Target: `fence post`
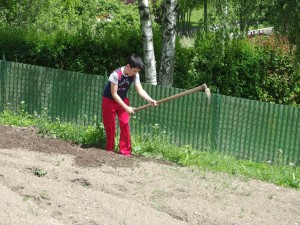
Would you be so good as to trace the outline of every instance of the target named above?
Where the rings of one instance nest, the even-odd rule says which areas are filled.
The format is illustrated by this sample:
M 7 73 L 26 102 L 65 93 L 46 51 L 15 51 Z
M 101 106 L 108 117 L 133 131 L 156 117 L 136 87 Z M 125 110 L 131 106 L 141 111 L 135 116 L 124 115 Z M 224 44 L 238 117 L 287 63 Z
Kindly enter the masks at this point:
M 6 69 L 7 65 L 6 61 L 2 60 L 1 59 L 0 70 L 0 111 L 4 110 L 6 99 L 6 93 L 5 95 L 6 91 L 5 86 L 6 70 L 7 71 Z
M 213 151 L 217 150 L 218 146 L 219 130 L 220 111 L 220 101 L 219 88 L 217 88 L 217 93 L 212 95 L 212 102 L 211 100 L 212 107 L 211 114 L 212 112 L 211 131 L 211 146 Z

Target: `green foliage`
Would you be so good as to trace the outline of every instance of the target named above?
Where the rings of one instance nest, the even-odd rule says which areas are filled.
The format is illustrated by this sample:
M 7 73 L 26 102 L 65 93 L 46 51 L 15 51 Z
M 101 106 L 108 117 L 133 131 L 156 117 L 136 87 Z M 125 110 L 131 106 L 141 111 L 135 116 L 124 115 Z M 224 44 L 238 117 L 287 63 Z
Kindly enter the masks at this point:
M 11 24 L 21 25 L 34 22 L 36 18 L 40 12 L 46 10 L 49 5 L 50 0 L 43 0 L 43 2 L 27 0 L 21 0 L 23 1 L 15 0 L 10 0 L 8 1 L 1 1 L 0 8 L 0 20 L 4 21 Z
M 218 88 L 221 94 L 232 96 L 277 103 L 293 105 L 300 104 L 299 98 L 300 94 L 300 74 L 294 63 L 295 51 L 288 46 L 290 46 L 285 38 L 273 36 L 260 36 L 250 39 L 220 39 L 219 33 L 212 33 L 199 35 L 196 41 L 195 48 L 185 48 L 179 45 L 177 46 L 176 57 L 177 63 L 175 69 L 174 86 L 187 89 L 203 83 L 208 83 L 213 92 Z
M 57 120 L 53 122 L 46 122 L 38 124 L 39 131 L 42 135 L 47 137 L 56 138 L 66 141 L 71 141 L 76 144 L 88 146 L 93 146 L 104 147 L 106 139 L 105 138 L 104 128 L 103 125 L 97 124 L 90 126 L 85 126 L 78 124 L 68 123 L 66 122 L 62 123 L 59 119 L 55 119 Z
M 291 105 L 300 103 L 299 98 L 300 90 L 300 75 L 299 70 L 297 73 L 296 67 L 294 62 L 295 58 L 295 49 L 291 48 L 289 43 L 287 39 L 280 36 L 276 36 L 272 35 L 267 38 L 265 37 L 257 37 L 251 40 L 252 42 L 254 51 L 258 51 L 263 58 L 261 60 L 265 69 L 261 82 L 258 88 L 259 99 L 265 101 Z
M 174 80 L 174 86 L 180 88 L 185 89 L 189 89 L 195 86 L 196 82 L 200 82 L 204 80 L 203 78 L 201 81 L 198 80 L 198 75 L 201 71 L 195 71 L 195 63 L 196 61 L 195 52 L 194 48 L 191 48 L 183 47 L 177 40 L 176 45 L 176 51 L 175 58 L 176 62 L 174 70 L 175 72 L 173 82 Z
M 300 9 L 300 2 L 293 0 L 287 0 L 283 1 L 279 0 L 268 0 L 263 2 L 262 8 L 265 10 L 265 17 L 270 21 L 272 21 L 275 31 L 288 38 L 290 43 L 298 46 L 297 50 L 297 56 L 298 64 L 300 61 L 300 35 L 299 37 L 300 29 L 300 23 L 299 25 L 300 17 L 299 11 Z
M 83 135 L 83 139 L 82 143 L 84 143 L 84 145 L 95 146 L 97 146 L 103 149 L 104 149 L 106 141 L 106 138 L 103 124 L 102 123 L 100 124 L 95 124 L 91 126 L 88 126 L 84 131 Z
M 104 75 L 107 69 L 110 71 L 123 64 L 127 56 L 134 52 L 138 54 L 142 55 L 142 46 L 139 19 L 139 13 L 136 5 L 126 5 L 118 0 L 79 1 L 45 0 L 48 7 L 41 7 L 38 12 L 32 15 L 32 19 L 19 23 L 19 19 L 7 14 L 19 14 L 28 19 L 31 15 L 25 11 L 28 4 L 27 0 L 18 4 L 18 8 L 14 8 L 12 12 L 8 10 L 2 12 L 0 19 L 0 53 L 5 56 L 6 60 L 57 68 L 74 71 Z M 12 2 L 11 5 L 2 5 L 2 8 L 6 8 L 10 9 L 17 3 Z M 35 5 L 41 4 L 41 1 L 35 1 Z
M 10 104 L 7 104 L 4 109 L 0 114 L 0 124 L 13 125 L 18 126 L 22 126 L 27 127 L 25 126 L 35 125 L 36 122 L 35 117 L 35 116 L 28 114 L 25 110 L 26 106 L 25 102 L 21 102 L 20 110 L 17 112 L 12 111 L 10 108 Z
M 36 168 L 34 172 L 35 175 L 39 177 L 45 176 L 47 173 L 48 172 L 44 169 Z

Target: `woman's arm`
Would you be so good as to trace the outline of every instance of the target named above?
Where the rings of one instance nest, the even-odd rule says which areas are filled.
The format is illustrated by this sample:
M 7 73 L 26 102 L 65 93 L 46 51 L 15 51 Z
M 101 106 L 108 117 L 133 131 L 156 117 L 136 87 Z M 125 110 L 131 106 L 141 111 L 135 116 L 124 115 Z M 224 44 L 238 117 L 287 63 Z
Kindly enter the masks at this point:
M 142 83 L 136 83 L 135 86 L 135 88 L 139 95 L 149 103 L 155 106 L 157 105 L 156 100 L 152 99 L 143 88 L 141 84 Z
M 118 84 L 111 83 L 111 92 L 113 97 L 115 101 L 125 109 L 127 113 L 131 114 L 134 113 L 133 108 L 129 106 L 127 106 L 118 94 L 117 92 L 118 90 Z

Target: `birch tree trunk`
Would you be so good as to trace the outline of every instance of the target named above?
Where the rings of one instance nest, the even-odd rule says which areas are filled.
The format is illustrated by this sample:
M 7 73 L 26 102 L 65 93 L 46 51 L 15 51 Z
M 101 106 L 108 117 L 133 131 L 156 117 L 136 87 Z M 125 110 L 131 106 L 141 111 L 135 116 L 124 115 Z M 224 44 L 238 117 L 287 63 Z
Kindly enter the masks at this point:
M 142 34 L 143 42 L 144 60 L 145 66 L 145 74 L 146 82 L 155 85 L 157 85 L 157 81 L 156 64 L 154 52 L 153 41 L 152 25 L 150 12 L 148 0 L 139 0 L 139 10 L 141 25 Z
M 176 30 L 177 7 L 177 0 L 164 0 L 163 5 L 162 3 L 163 17 L 162 23 L 163 33 L 163 39 L 161 59 L 161 63 L 159 73 L 159 84 L 163 85 L 164 86 L 170 86 L 170 88 L 173 84 L 173 79 L 175 50 Z

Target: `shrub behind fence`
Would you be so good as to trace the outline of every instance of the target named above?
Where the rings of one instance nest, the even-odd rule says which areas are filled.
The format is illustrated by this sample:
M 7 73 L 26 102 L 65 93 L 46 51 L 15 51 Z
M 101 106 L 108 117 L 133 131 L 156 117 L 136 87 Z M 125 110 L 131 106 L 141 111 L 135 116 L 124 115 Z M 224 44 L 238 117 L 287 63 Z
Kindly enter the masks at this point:
M 233 155 L 239 158 L 250 159 L 256 161 L 273 161 L 280 159 L 287 163 L 291 162 L 296 163 L 300 158 L 300 108 L 225 96 L 218 94 L 213 94 L 211 104 L 207 102 L 205 94 L 201 92 L 191 94 L 163 104 L 155 108 L 149 108 L 135 113 L 131 118 L 131 128 L 133 133 L 153 135 L 152 125 L 159 124 L 160 132 L 165 131 L 172 142 L 181 146 L 188 145 L 200 150 L 213 151 L 218 151 L 224 154 Z M 92 75 L 35 66 L 4 61 L 0 61 L 0 111 L 9 104 L 10 109 L 16 110 L 20 108 L 21 101 L 25 101 L 28 113 L 36 112 L 40 114 L 46 107 L 49 115 L 52 119 L 58 118 L 62 121 L 85 124 L 86 125 L 101 121 L 101 101 L 103 88 L 107 81 L 107 76 Z M 142 84 L 146 91 L 154 98 L 158 100 L 184 91 L 180 89 Z M 137 107 L 147 103 L 134 91 L 129 91 L 132 106 Z

